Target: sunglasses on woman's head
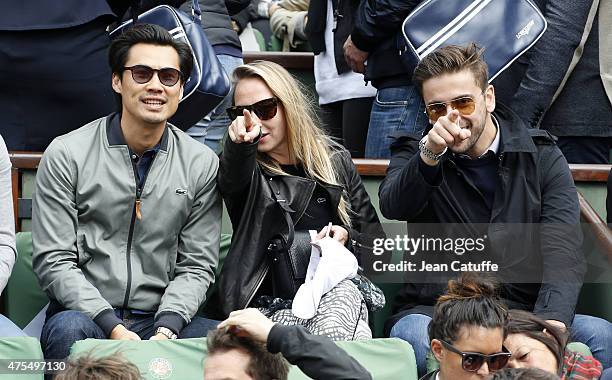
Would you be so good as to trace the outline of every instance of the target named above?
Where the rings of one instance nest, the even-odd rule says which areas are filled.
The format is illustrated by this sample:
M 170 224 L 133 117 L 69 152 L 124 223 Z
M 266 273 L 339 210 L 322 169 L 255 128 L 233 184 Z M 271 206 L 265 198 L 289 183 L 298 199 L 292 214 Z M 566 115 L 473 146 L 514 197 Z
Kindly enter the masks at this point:
M 160 82 L 164 85 L 168 87 L 172 87 L 181 79 L 181 73 L 178 69 L 170 68 L 154 69 L 148 66 L 144 65 L 135 65 L 128 67 L 124 67 L 124 70 L 128 70 L 131 71 L 132 78 L 136 83 L 143 84 L 148 83 L 152 78 L 155 73 L 157 73 Z
M 472 372 L 478 371 L 486 361 L 489 371 L 496 371 L 505 367 L 511 357 L 511 353 L 503 346 L 503 352 L 487 355 L 481 353 L 467 352 L 462 352 L 446 341 L 439 339 L 443 346 L 452 352 L 459 354 L 462 358 L 462 367 L 465 371 Z
M 243 110 L 247 109 L 246 110 L 254 112 L 260 120 L 268 120 L 273 118 L 277 114 L 278 99 L 274 97 L 262 100 L 250 105 L 240 106 L 234 106 L 226 109 L 228 115 L 231 120 L 235 120 L 239 116 L 243 116 Z
M 473 98 L 469 96 L 465 96 L 463 97 L 457 98 L 447 102 L 440 102 L 428 104 L 426 107 L 426 113 L 430 120 L 434 123 L 441 117 L 447 115 L 447 105 L 450 104 L 452 109 L 459 111 L 461 115 L 469 115 L 473 113 L 475 109 L 475 102 Z

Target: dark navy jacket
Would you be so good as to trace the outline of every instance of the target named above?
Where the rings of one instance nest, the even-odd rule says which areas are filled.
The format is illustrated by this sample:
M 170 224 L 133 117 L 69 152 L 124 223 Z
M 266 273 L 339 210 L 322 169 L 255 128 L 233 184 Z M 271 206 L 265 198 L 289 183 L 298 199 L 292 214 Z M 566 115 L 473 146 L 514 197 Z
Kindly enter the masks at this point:
M 570 326 L 586 268 L 581 250 L 582 235 L 579 229 L 580 213 L 576 189 L 567 163 L 552 138 L 546 131 L 527 129 L 518 116 L 499 103 L 494 114 L 500 125 L 501 141 L 497 156 L 499 161 L 498 172 L 499 179 L 487 229 L 488 238 L 493 254 L 509 263 L 506 268 L 513 276 L 502 282 L 501 295 L 510 307 L 530 310 L 545 319 L 556 319 Z M 482 207 L 483 201 L 477 190 L 454 161 L 450 151 L 440 164 L 442 172 L 435 183 L 428 183 L 422 173 L 419 163 L 418 137 L 407 135 L 391 146 L 392 156 L 386 176 L 379 189 L 381 213 L 388 219 L 403 220 L 412 223 L 453 223 L 464 226 L 471 226 L 483 220 L 473 220 L 474 210 Z M 407 278 L 406 284 L 396 300 L 395 312 L 400 312 L 391 321 L 391 325 L 404 315 L 416 312 L 430 314 L 437 299 L 445 289 L 445 282 L 430 283 Z M 540 226 L 538 231 L 529 230 L 530 226 Z
M 419 4 L 421 0 L 361 0 L 359 7 L 355 15 L 355 23 L 351 38 L 356 47 L 369 53 L 365 75 L 365 81 L 371 81 L 376 88 L 394 87 L 412 84 L 412 73 L 407 70 L 400 61 L 398 40 L 402 23 L 407 15 Z

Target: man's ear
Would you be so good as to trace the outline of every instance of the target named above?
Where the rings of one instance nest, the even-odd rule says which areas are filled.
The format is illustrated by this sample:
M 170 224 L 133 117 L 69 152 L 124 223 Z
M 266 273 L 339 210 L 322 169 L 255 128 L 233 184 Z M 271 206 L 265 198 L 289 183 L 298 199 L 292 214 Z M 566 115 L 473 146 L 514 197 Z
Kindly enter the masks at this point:
M 485 99 L 487 111 L 488 113 L 492 113 L 494 111 L 496 106 L 495 93 L 493 85 L 488 85 L 485 91 Z
M 185 83 L 181 84 L 179 96 L 179 100 L 180 102 L 183 98 L 184 90 L 184 84 Z
M 112 87 L 115 92 L 119 94 L 121 94 L 122 90 L 122 85 L 120 76 L 116 73 L 113 73 L 112 76 Z
M 444 356 L 444 352 L 442 343 L 438 340 L 433 338 L 430 344 L 431 351 L 439 363 L 443 360 Z

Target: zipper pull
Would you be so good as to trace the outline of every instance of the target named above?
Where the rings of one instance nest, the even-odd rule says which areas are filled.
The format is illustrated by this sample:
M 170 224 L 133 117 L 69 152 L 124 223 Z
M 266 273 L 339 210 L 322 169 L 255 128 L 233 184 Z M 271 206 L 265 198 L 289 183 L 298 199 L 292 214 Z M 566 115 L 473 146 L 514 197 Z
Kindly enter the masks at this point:
M 141 200 L 136 198 L 135 209 L 136 216 L 138 220 L 142 220 L 141 211 Z

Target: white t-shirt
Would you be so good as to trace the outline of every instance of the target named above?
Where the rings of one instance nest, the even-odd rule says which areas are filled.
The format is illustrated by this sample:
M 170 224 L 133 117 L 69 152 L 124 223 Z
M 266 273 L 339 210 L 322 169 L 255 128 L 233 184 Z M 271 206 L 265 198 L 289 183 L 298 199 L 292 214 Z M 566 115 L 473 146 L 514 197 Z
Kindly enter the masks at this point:
M 319 96 L 319 104 L 322 105 L 354 98 L 372 97 L 376 95 L 376 90 L 371 84 L 365 85 L 364 75 L 350 71 L 339 75 L 336 67 L 334 55 L 334 42 L 332 30 L 333 26 L 333 9 L 331 0 L 327 0 L 327 11 L 326 24 L 324 36 L 325 40 L 326 51 L 322 52 L 314 57 L 314 70 L 316 85 L 316 89 Z

